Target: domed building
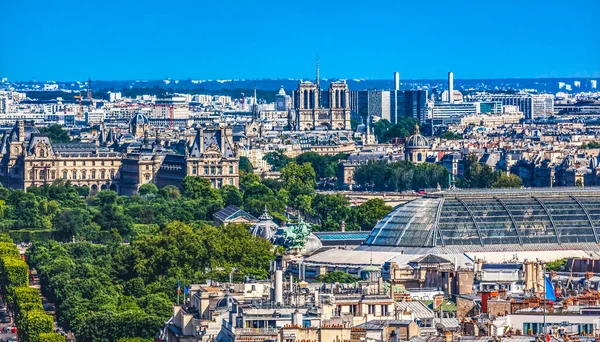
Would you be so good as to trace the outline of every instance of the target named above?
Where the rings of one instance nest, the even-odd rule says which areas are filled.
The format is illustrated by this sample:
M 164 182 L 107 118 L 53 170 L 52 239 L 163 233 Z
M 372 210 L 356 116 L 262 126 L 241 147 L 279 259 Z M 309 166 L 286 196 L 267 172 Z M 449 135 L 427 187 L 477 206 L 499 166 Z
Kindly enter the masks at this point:
M 405 159 L 412 162 L 417 164 L 425 162 L 426 158 L 428 154 L 431 150 L 431 146 L 427 138 L 426 138 L 420 134 L 419 126 L 417 124 L 415 127 L 415 133 L 408 138 L 405 143 L 404 147 Z
M 260 221 L 250 228 L 250 232 L 251 232 L 253 236 L 259 236 L 263 238 L 268 240 L 272 238 L 280 227 L 273 221 L 272 222 L 272 217 L 268 213 L 266 206 L 264 212 L 258 219 Z
M 129 124 L 130 132 L 132 134 L 136 137 L 140 138 L 144 137 L 145 133 L 149 130 L 149 126 L 150 127 L 148 118 L 145 115 L 141 114 L 136 114 L 138 115 L 133 116 Z

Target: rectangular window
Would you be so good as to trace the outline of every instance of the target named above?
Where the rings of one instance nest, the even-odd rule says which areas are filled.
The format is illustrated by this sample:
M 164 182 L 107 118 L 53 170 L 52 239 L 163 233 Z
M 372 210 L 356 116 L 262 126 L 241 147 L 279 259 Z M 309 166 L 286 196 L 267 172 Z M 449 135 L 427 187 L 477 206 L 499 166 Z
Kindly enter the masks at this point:
M 220 175 L 222 174 L 222 168 L 223 167 L 219 166 L 217 168 L 217 174 Z
M 215 172 L 215 168 L 213 165 L 211 168 L 211 174 L 213 174 L 214 176 Z
M 234 167 L 233 166 L 229 166 L 229 173 L 232 174 L 234 173 Z
M 376 310 L 375 308 L 377 307 L 374 305 L 368 305 L 368 313 L 374 315 Z
M 209 173 L 209 168 L 208 167 L 204 167 L 204 175 L 208 175 Z
M 233 178 L 229 178 L 229 185 L 233 185 L 234 183 L 234 182 Z
M 194 166 L 192 169 L 192 174 L 195 175 L 197 174 L 197 167 Z

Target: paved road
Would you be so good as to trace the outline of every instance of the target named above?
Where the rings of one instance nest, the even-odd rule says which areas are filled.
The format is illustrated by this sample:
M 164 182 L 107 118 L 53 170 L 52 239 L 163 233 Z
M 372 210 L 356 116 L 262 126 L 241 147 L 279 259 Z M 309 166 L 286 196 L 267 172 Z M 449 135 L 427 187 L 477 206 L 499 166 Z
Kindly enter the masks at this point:
M 1 331 L 3 331 L 5 327 L 11 327 L 14 325 L 10 323 L 0 323 L 0 337 L 0 341 L 15 340 L 16 342 L 16 334 L 12 333 L 2 333 Z M 9 315 L 7 311 L 5 306 L 0 302 L 0 322 L 4 321 L 5 319 L 9 318 Z

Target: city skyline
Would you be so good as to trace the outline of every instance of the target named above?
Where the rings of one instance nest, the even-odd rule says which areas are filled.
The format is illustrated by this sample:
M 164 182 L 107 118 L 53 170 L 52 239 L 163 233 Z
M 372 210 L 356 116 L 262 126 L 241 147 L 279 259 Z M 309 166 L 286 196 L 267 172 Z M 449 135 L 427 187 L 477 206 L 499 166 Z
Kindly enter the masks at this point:
M 13 80 L 45 80 L 70 81 L 90 78 L 104 80 L 157 79 L 272 79 L 283 78 L 314 79 L 314 59 L 319 53 L 322 78 L 388 79 L 393 71 L 400 71 L 400 79 L 442 79 L 449 70 L 462 79 L 542 78 L 551 77 L 600 77 L 600 26 L 594 25 L 593 16 L 599 5 L 593 1 L 557 2 L 528 1 L 524 3 L 511 1 L 493 5 L 475 2 L 448 3 L 434 0 L 426 5 L 385 2 L 376 8 L 364 8 L 356 1 L 326 3 L 308 2 L 294 4 L 264 1 L 254 7 L 235 1 L 199 4 L 182 0 L 168 7 L 158 2 L 146 2 L 142 10 L 138 2 L 105 2 L 101 5 L 66 1 L 55 3 L 30 1 L 6 3 L 4 20 L 0 24 L 11 52 L 0 55 L 0 76 Z M 566 51 L 564 44 L 578 49 Z M 45 26 L 29 25 L 23 23 L 40 23 Z

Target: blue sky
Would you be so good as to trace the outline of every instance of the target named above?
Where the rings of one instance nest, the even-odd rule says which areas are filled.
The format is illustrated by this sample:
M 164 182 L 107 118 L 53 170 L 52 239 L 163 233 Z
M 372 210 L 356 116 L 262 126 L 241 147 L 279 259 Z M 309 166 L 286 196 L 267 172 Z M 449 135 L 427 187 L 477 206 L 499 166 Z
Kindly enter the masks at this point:
M 600 1 L 596 0 L 426 0 L 383 0 L 377 1 L 335 0 L 256 0 L 252 1 L 216 0 L 149 0 L 141 1 L 119 0 L 0 0 L 2 43 L 0 47 L 0 76 L 15 80 L 83 80 L 89 78 L 107 80 L 143 79 L 188 79 L 314 78 L 314 55 L 320 55 L 321 76 L 327 78 L 389 78 L 394 71 L 399 71 L 403 79 L 444 78 L 447 71 L 453 70 L 456 78 L 565 77 L 600 77 Z

